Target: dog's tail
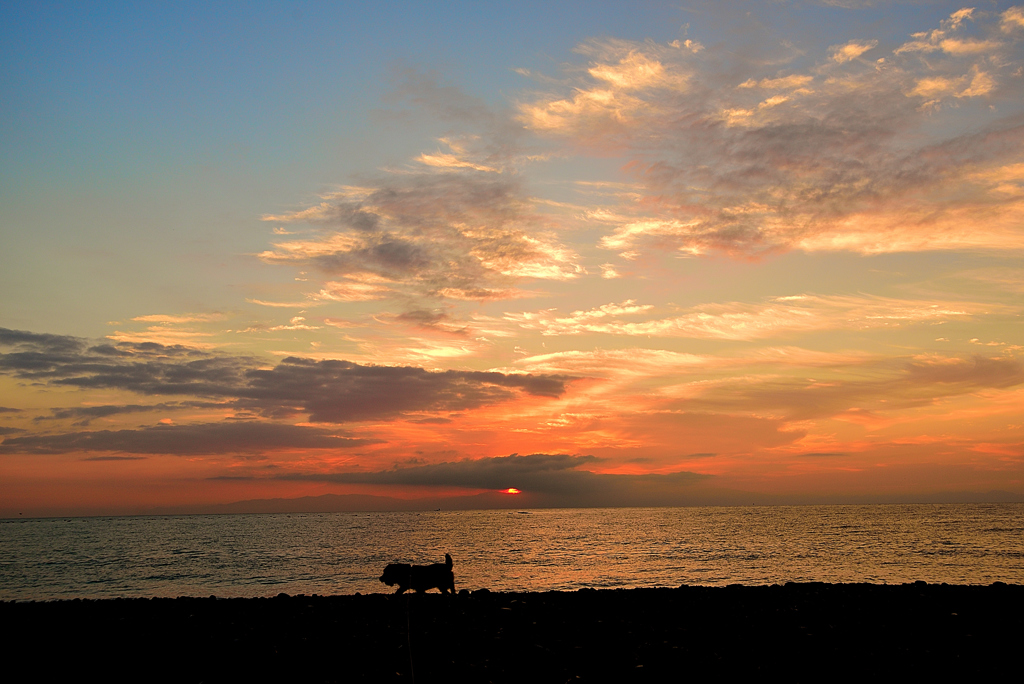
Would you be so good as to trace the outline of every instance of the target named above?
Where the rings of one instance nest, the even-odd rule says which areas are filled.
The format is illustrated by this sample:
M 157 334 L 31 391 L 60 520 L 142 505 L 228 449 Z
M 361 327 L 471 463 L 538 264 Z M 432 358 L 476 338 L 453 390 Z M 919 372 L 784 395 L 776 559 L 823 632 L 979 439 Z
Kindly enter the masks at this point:
M 452 559 L 450 555 L 446 553 L 445 556 L 445 564 L 448 569 L 451 570 L 453 563 Z

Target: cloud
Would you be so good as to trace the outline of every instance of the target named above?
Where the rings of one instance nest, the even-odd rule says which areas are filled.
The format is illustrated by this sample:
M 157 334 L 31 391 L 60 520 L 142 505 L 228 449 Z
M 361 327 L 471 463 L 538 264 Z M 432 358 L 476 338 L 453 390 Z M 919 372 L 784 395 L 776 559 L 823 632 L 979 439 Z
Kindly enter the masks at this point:
M 1000 28 L 1005 32 L 1009 33 L 1024 28 L 1024 7 L 1018 6 L 1007 8 L 1001 16 Z
M 605 321 L 612 318 L 625 315 L 633 315 L 645 312 L 653 308 L 653 305 L 636 305 L 634 300 L 626 300 L 620 304 L 610 303 L 593 309 L 575 311 L 565 317 L 556 317 L 554 309 L 544 310 L 536 312 L 506 313 L 503 317 L 526 329 L 541 329 L 545 335 L 568 334 L 578 334 L 584 332 L 594 332 L 616 324 Z
M 567 505 L 622 505 L 630 502 L 634 505 L 661 505 L 683 501 L 695 486 L 710 476 L 687 472 L 639 475 L 594 473 L 580 468 L 593 465 L 598 461 L 592 456 L 573 456 L 562 454 L 534 454 L 523 456 L 513 454 L 505 457 L 482 458 L 407 467 L 371 472 L 350 472 L 283 475 L 282 479 L 375 485 L 432 487 L 452 487 L 474 490 L 499 490 L 515 487 L 526 495 Z
M 797 457 L 822 458 L 835 457 L 847 456 L 847 454 L 840 452 L 808 452 L 804 453 L 798 453 L 793 455 Z
M 958 273 L 951 277 L 981 283 L 997 292 L 1014 293 L 1024 293 L 1024 268 L 1015 268 L 996 266 L 992 266 L 984 268 L 971 270 Z
M 313 361 L 287 357 L 273 370 L 256 370 L 248 373 L 249 385 L 241 394 L 240 405 L 255 407 L 268 413 L 288 412 L 290 406 L 296 406 L 309 413 L 310 421 L 335 423 L 392 418 L 415 412 L 447 412 L 471 409 L 512 400 L 521 392 L 529 395 L 553 398 L 561 395 L 569 378 L 562 376 L 508 375 L 496 372 L 454 371 L 433 372 L 413 367 L 364 366 L 344 361 Z
M 865 352 L 825 352 L 792 347 L 769 347 L 734 356 L 692 354 L 659 349 L 645 349 L 639 348 L 585 351 L 577 350 L 530 356 L 516 360 L 515 365 L 535 372 L 556 373 L 594 377 L 669 377 L 677 379 L 683 376 L 722 369 L 731 370 L 754 367 L 779 366 L 806 368 L 828 367 L 832 368 L 861 366 L 878 358 Z
M 103 405 L 79 407 L 56 408 L 50 409 L 50 416 L 38 416 L 34 418 L 35 422 L 51 420 L 59 420 L 78 419 L 78 425 L 87 425 L 95 419 L 127 414 L 157 412 L 163 413 L 194 408 L 208 408 L 222 406 L 211 402 L 163 402 L 156 404 L 142 405 L 138 404 L 124 405 Z
M 681 373 L 688 369 L 700 369 L 716 365 L 715 357 L 653 349 L 618 349 L 620 350 L 569 351 L 530 356 L 516 360 L 515 365 L 533 370 L 558 368 L 562 372 L 600 377 L 638 375 L 645 376 L 666 373 Z
M 269 331 L 281 331 L 304 330 L 316 330 L 321 329 L 321 326 L 311 326 L 305 323 L 304 324 L 305 318 L 301 316 L 295 316 L 290 319 L 288 324 L 285 324 L 274 326 L 268 328 Z
M 379 442 L 379 440 L 353 438 L 335 434 L 326 430 L 302 426 L 255 422 L 225 422 L 184 425 L 156 425 L 137 429 L 89 431 L 47 435 L 38 434 L 5 438 L 0 444 L 0 453 L 47 454 L 105 451 L 138 454 L 200 455 L 213 454 L 257 454 L 285 449 L 339 449 L 359 447 Z
M 137 343 L 155 343 L 165 345 L 186 344 L 195 348 L 213 348 L 213 344 L 205 341 L 203 339 L 213 337 L 213 333 L 177 328 L 166 325 L 148 326 L 144 332 L 130 332 L 118 331 L 106 337 L 112 340 L 120 342 Z
M 171 315 L 157 314 L 132 317 L 132 321 L 159 323 L 179 323 L 220 321 L 226 318 L 225 314 L 217 313 L 211 314 L 193 314 Z
M 466 335 L 466 326 L 460 322 L 454 320 L 452 316 L 445 311 L 437 310 L 415 309 L 392 317 L 395 321 L 409 325 L 415 328 L 446 333 L 456 335 Z
M 580 391 L 588 398 L 586 413 L 610 412 L 619 428 L 630 414 L 640 416 L 668 412 L 700 414 L 706 430 L 712 416 L 770 416 L 785 422 L 835 418 L 846 420 L 867 416 L 879 417 L 910 409 L 931 407 L 953 397 L 1012 390 L 1024 384 L 1024 365 L 1010 353 L 994 357 L 981 355 L 927 354 L 897 357 L 861 352 L 825 352 L 793 347 L 771 347 L 715 356 L 690 354 L 654 349 L 633 349 L 560 352 L 518 359 L 516 365 L 536 372 L 563 373 L 602 378 L 602 382 Z M 660 431 L 647 427 L 636 432 L 647 443 Z M 625 436 L 617 432 L 617 443 L 625 443 Z
M 468 489 L 503 489 L 513 485 L 523 490 L 528 487 L 539 491 L 560 492 L 571 491 L 564 481 L 565 474 L 582 466 L 593 464 L 597 459 L 592 456 L 572 456 L 561 454 L 536 454 L 524 456 L 514 454 L 506 457 L 484 458 L 398 468 L 373 472 L 355 472 L 314 475 L 285 475 L 289 479 L 321 479 L 334 482 L 368 484 L 460 487 Z M 569 476 L 577 477 L 578 473 Z
M 448 149 L 419 154 L 410 165 L 390 169 L 359 186 L 343 186 L 312 207 L 263 217 L 278 224 L 306 224 L 314 229 L 310 236 L 278 242 L 258 256 L 268 263 L 291 264 L 322 273 L 330 279 L 319 292 L 307 295 L 313 301 L 361 301 L 374 299 L 484 301 L 529 295 L 517 286 L 522 280 L 571 280 L 585 273 L 577 254 L 558 241 L 556 220 L 538 213 L 522 186 L 519 168 L 537 157 L 519 148 L 523 131 L 506 112 L 488 107 L 451 86 L 441 85 L 434 76 L 407 70 L 400 74 L 401 82 L 397 97 L 448 121 L 479 132 L 440 138 L 438 142 Z
M 830 47 L 831 59 L 840 64 L 859 58 L 865 53 L 875 48 L 878 43 L 877 39 L 869 41 L 851 41 L 843 45 L 838 45 Z
M 432 167 L 445 170 L 471 169 L 477 171 L 500 173 L 504 170 L 498 167 L 472 161 L 468 156 L 467 146 L 461 141 L 450 138 L 442 138 L 438 140 L 449 147 L 450 152 L 443 152 L 439 150 L 433 154 L 423 153 L 415 159 L 420 163 Z
M 942 302 L 892 299 L 884 297 L 798 295 L 774 298 L 755 304 L 737 302 L 700 305 L 678 315 L 644 320 L 619 320 L 624 317 L 635 317 L 652 309 L 650 305 L 637 305 L 633 300 L 559 317 L 554 309 L 534 312 L 508 313 L 504 318 L 524 329 L 537 330 L 546 336 L 600 333 L 613 335 L 679 337 L 742 340 L 758 339 L 789 333 L 837 329 L 862 329 L 959 320 L 1007 308 L 996 305 L 962 302 Z
M 573 252 L 558 243 L 520 193 L 516 179 L 472 171 L 461 173 L 423 173 L 383 179 L 376 189 L 346 189 L 312 208 L 266 219 L 278 222 L 306 222 L 322 229 L 318 237 L 281 242 L 259 255 L 263 261 L 314 268 L 335 279 L 312 299 L 356 300 L 403 295 L 450 299 L 483 300 L 509 297 L 516 282 L 523 278 L 562 280 L 576 278 L 583 270 Z
M 923 420 L 915 429 L 936 430 L 934 420 L 944 420 L 952 406 L 972 405 L 969 421 L 987 413 L 978 407 L 1013 413 L 1024 378 L 1024 366 L 1014 354 L 987 355 L 925 354 L 897 357 L 861 352 L 826 352 L 788 347 L 766 349 L 740 350 L 729 356 L 696 355 L 652 349 L 605 350 L 561 352 L 522 359 L 515 364 L 533 371 L 572 373 L 602 379 L 582 386 L 562 409 L 588 415 L 588 421 L 572 421 L 572 442 L 601 454 L 605 448 L 649 448 L 658 443 L 659 454 L 673 445 L 677 435 L 684 435 L 693 450 L 724 452 L 745 451 L 767 437 L 802 441 L 806 450 L 834 451 L 840 441 L 806 442 L 802 430 L 819 436 L 833 434 L 836 428 L 804 421 L 835 420 L 875 427 L 893 422 L 912 423 Z M 754 423 L 761 419 L 769 429 L 763 434 Z M 755 420 L 740 427 L 741 419 Z M 556 419 L 546 423 L 555 428 Z
M 314 300 L 317 298 L 313 297 L 314 301 L 279 302 L 274 302 L 249 298 L 246 299 L 247 302 L 258 305 L 276 308 L 298 308 L 300 309 L 318 305 L 320 303 Z
M 85 345 L 82 339 L 69 336 L 36 333 L 0 328 L 0 346 L 21 346 L 47 353 L 66 353 L 77 352 L 83 349 Z
M 812 83 L 814 79 L 813 76 L 793 74 L 785 77 L 775 78 L 765 78 L 758 81 L 750 79 L 738 85 L 737 88 L 759 88 L 769 90 L 776 90 L 795 89 L 802 88 Z
M 261 360 L 251 357 L 216 354 L 180 346 L 167 346 L 150 343 L 89 346 L 83 339 L 0 329 L 0 347 L 11 347 L 15 350 L 0 355 L 0 373 L 39 383 L 88 389 L 118 389 L 151 396 L 189 396 L 222 401 L 224 408 L 253 411 L 269 417 L 285 417 L 306 413 L 313 422 L 343 422 L 393 419 L 409 414 L 463 410 L 514 400 L 523 395 L 551 398 L 563 395 L 570 376 L 450 370 L 438 373 L 411 366 L 368 366 L 340 360 L 316 360 L 288 357 L 272 368 L 266 368 Z
M 340 301 L 344 302 L 376 300 L 386 298 L 393 292 L 390 284 L 393 280 L 374 274 L 365 273 L 351 275 L 340 281 L 328 281 L 318 293 L 311 295 L 312 299 L 324 301 Z
M 137 456 L 98 456 L 94 457 L 90 457 L 82 459 L 84 461 L 96 462 L 113 461 L 124 461 L 145 460 L 147 457 Z
M 820 380 L 803 377 L 737 377 L 698 386 L 688 386 L 681 404 L 690 410 L 755 412 L 764 415 L 774 415 L 790 421 L 842 416 L 847 413 L 862 414 L 866 412 L 880 413 L 932 405 L 942 399 L 992 389 L 1007 389 L 1024 384 L 1024 365 L 1012 358 L 933 356 L 867 362 L 860 370 L 860 376 L 868 375 L 867 379 L 831 378 Z
M 1018 361 L 1008 358 L 990 358 L 977 355 L 967 359 L 953 357 L 929 356 L 918 358 L 907 364 L 905 371 L 908 382 L 919 384 L 936 384 L 960 386 L 966 388 L 988 387 L 1005 388 L 1024 383 L 1024 366 Z
M 991 13 L 956 12 L 934 30 L 917 33 L 895 51 L 868 61 L 868 50 L 878 51 L 878 41 L 858 39 L 833 46 L 824 54 L 764 60 L 768 46 L 750 45 L 747 50 L 728 52 L 716 48 L 693 52 L 651 42 L 592 41 L 580 47 L 589 64 L 568 66 L 564 90 L 539 93 L 519 104 L 520 123 L 555 144 L 589 154 L 621 156 L 642 187 L 640 192 L 587 217 L 605 226 L 603 248 L 633 255 L 649 250 L 701 254 L 717 252 L 746 257 L 788 250 L 877 253 L 953 249 L 986 250 L 1024 249 L 1024 194 L 1009 195 L 987 176 L 1020 163 L 1024 152 L 1024 119 L 1021 106 L 1022 30 L 1004 31 L 1016 15 L 1004 13 L 1001 25 Z M 628 80 L 604 76 L 619 72 L 641 74 Z
M 630 129 L 656 112 L 666 113 L 663 101 L 648 95 L 655 92 L 663 96 L 686 93 L 693 73 L 687 62 L 691 56 L 701 51 L 700 45 L 688 41 L 686 46 L 675 41 L 667 45 L 660 45 L 650 41 L 636 44 L 616 39 L 591 40 L 579 46 L 576 51 L 591 58 L 585 83 L 576 84 L 568 98 L 552 93 L 519 104 L 519 121 L 531 130 L 562 135 L 586 145 L 604 142 L 623 142 L 630 137 Z

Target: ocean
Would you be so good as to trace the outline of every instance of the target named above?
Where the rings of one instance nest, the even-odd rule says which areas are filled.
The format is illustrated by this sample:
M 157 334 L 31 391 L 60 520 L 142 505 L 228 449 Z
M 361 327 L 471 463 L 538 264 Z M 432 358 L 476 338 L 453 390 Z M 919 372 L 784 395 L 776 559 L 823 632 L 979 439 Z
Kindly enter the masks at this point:
M 894 584 L 918 581 L 957 584 L 1024 583 L 1024 504 L 953 504 L 945 505 L 873 505 L 578 509 L 109 517 L 0 520 L 0 600 L 180 596 L 255 597 L 282 593 L 323 595 L 392 592 L 377 580 L 387 562 L 433 563 L 453 555 L 457 590 L 536 591 L 698 585 L 866 582 Z

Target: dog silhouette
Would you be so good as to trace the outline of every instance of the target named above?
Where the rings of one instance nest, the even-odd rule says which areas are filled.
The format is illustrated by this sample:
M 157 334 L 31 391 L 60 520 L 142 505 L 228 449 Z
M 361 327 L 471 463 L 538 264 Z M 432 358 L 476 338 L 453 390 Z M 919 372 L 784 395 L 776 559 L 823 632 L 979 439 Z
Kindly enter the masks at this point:
M 436 587 L 441 593 L 449 592 L 454 595 L 455 591 L 452 557 L 445 553 L 445 563 L 437 563 L 429 565 L 416 565 L 393 563 L 386 566 L 378 581 L 390 586 L 399 585 L 396 594 L 401 594 L 410 589 L 420 593 Z

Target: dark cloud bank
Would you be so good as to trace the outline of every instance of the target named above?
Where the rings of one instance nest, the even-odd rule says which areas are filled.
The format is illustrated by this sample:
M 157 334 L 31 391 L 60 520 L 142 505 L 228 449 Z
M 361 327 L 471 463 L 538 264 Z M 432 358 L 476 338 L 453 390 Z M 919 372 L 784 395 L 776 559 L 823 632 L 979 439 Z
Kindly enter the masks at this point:
M 79 418 L 81 424 L 98 417 L 147 411 L 165 412 L 198 407 L 218 407 L 268 419 L 288 419 L 306 416 L 310 422 L 339 424 L 365 421 L 409 418 L 422 420 L 428 414 L 456 412 L 512 400 L 523 395 L 557 397 L 564 393 L 570 376 L 467 371 L 434 372 L 415 367 L 372 366 L 337 360 L 317 361 L 289 356 L 271 369 L 256 357 L 217 354 L 185 347 L 149 343 L 91 344 L 79 338 L 0 329 L 0 373 L 41 385 L 129 391 L 139 395 L 163 397 L 187 396 L 195 399 L 155 404 L 56 409 L 42 419 Z M 135 430 L 74 432 L 54 435 L 33 434 L 4 439 L 0 453 L 60 453 L 71 450 L 185 454 L 231 452 L 285 448 L 337 448 L 369 444 L 370 440 L 348 438 L 332 430 L 249 421 L 218 424 L 162 425 Z
M 143 454 L 195 455 L 225 453 L 259 453 L 281 449 L 297 448 L 306 449 L 332 449 L 356 447 L 374 443 L 380 440 L 353 438 L 339 435 L 332 431 L 299 426 L 248 421 L 175 425 L 156 425 L 137 429 L 88 431 L 49 435 L 30 435 L 6 438 L 0 445 L 0 454 L 11 453 L 58 454 L 62 453 L 107 451 Z
M 482 489 L 496 492 L 513 487 L 522 491 L 519 495 L 492 493 L 468 498 L 468 502 L 503 507 L 681 505 L 693 500 L 695 486 L 710 476 L 688 472 L 636 475 L 600 474 L 580 469 L 598 462 L 595 456 L 573 456 L 561 454 L 535 454 L 522 456 L 515 454 L 505 457 L 484 458 L 397 468 L 372 472 L 297 474 L 283 475 L 282 479 L 352 484 L 478 490 Z M 461 501 L 457 498 L 448 503 L 449 507 Z
M 599 474 L 580 469 L 597 461 L 595 457 L 558 454 L 533 454 L 458 461 L 369 472 L 285 475 L 279 479 L 383 486 L 422 487 L 424 495 L 406 498 L 365 494 L 331 494 L 308 497 L 249 500 L 200 508 L 170 508 L 150 511 L 156 513 L 260 513 L 362 511 L 412 511 L 581 507 L 648 507 L 718 505 L 752 505 L 847 503 L 856 504 L 877 503 L 1022 502 L 1020 495 L 1002 491 L 978 492 L 945 492 L 903 495 L 791 497 L 716 488 L 713 476 L 689 472 L 637 475 Z M 449 494 L 452 488 L 472 490 L 488 489 L 483 493 L 458 496 Z M 500 491 L 510 487 L 521 489 L 520 495 L 510 495 Z M 449 490 L 442 494 L 431 493 L 437 489 Z

